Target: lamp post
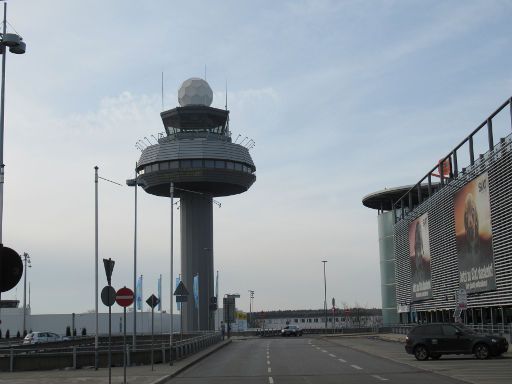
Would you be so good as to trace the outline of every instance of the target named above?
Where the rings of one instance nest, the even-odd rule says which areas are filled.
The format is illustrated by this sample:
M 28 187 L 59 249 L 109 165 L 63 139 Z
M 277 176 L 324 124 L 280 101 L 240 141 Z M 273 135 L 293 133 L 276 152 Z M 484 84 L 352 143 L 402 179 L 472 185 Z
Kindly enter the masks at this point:
M 173 273 L 173 248 L 174 242 L 173 238 L 174 216 L 173 212 L 174 200 L 174 182 L 170 182 L 170 186 L 169 190 L 170 194 L 170 211 L 171 218 L 170 227 L 170 296 L 170 337 L 169 342 L 170 347 L 169 364 L 171 365 L 173 364 L 172 357 L 173 330 L 173 283 L 174 278 Z M 179 326 L 182 327 L 182 324 Z
M 99 243 L 98 234 L 98 185 L 99 179 L 121 186 L 123 185 L 113 181 L 99 176 L 98 173 L 99 166 L 94 166 L 95 172 L 95 369 L 98 369 L 99 358 L 98 353 L 98 347 L 99 343 L 98 336 L 99 329 L 98 306 L 98 299 L 99 295 L 98 290 L 98 241 Z
M 134 239 L 133 252 L 134 256 L 133 265 L 133 282 L 134 292 L 136 292 L 137 278 L 137 215 L 138 211 L 137 194 L 137 164 L 136 162 L 135 171 L 135 178 L 133 179 L 126 180 L 127 187 L 128 186 L 134 187 Z M 132 347 L 135 352 L 136 346 L 136 335 L 137 331 L 136 324 L 137 317 L 136 300 L 134 300 L 133 305 L 133 324 Z
M 23 307 L 23 326 L 22 330 L 23 334 L 23 338 L 25 336 L 27 332 L 26 327 L 26 298 L 27 278 L 27 266 L 31 268 L 31 261 L 30 256 L 26 251 L 23 255 L 24 261 L 24 270 L 25 268 L 24 275 L 24 286 Z
M 248 328 L 251 323 L 252 317 L 252 302 L 254 298 L 254 290 L 248 290 L 249 294 L 249 298 L 250 300 L 249 304 L 250 304 L 249 309 L 248 324 Z
M 325 324 L 325 328 L 327 328 L 327 310 L 326 291 L 326 265 L 327 261 L 325 260 L 322 261 L 323 265 L 324 281 L 324 306 Z
M 7 3 L 4 1 L 4 9 L 3 30 L 0 42 L 0 52 L 2 56 L 1 94 L 0 107 L 0 244 L 3 244 L 3 198 L 4 176 L 4 133 L 5 111 L 5 79 L 7 48 L 8 47 L 10 52 L 16 54 L 24 54 L 26 49 L 26 45 L 21 36 L 13 33 L 6 33 L 7 17 Z

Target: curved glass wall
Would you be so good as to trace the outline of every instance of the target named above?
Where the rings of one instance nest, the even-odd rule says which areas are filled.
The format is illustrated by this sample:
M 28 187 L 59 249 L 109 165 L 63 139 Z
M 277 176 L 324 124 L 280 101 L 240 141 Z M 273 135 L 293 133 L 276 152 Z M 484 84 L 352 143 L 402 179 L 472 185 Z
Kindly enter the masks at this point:
M 393 239 L 394 227 L 394 222 L 393 211 L 381 213 L 378 217 L 378 228 L 379 244 L 380 264 L 382 305 L 383 321 L 384 325 L 394 324 L 399 323 L 399 319 L 397 311 L 396 292 L 395 265 L 394 238 Z

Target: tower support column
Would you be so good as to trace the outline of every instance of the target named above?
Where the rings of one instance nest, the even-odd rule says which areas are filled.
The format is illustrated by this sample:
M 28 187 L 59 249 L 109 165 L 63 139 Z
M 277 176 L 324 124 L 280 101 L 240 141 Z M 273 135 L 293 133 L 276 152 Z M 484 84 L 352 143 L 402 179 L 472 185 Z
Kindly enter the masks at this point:
M 210 316 L 209 305 L 209 297 L 214 296 L 213 239 L 213 202 L 211 196 L 191 193 L 180 193 L 181 255 L 181 268 L 183 281 L 190 293 L 189 301 L 182 306 L 183 314 L 183 331 L 190 332 L 200 330 L 208 330 L 214 323 L 208 320 Z M 199 310 L 194 302 L 193 287 L 194 275 L 199 275 Z

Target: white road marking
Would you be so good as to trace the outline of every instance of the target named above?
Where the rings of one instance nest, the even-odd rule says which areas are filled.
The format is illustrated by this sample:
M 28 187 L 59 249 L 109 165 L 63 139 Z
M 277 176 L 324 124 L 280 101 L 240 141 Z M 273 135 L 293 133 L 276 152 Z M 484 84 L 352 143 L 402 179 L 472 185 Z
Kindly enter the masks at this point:
M 326 350 L 322 350 L 323 353 L 327 353 L 327 351 Z
M 389 380 L 378 375 L 373 375 L 371 376 L 379 380 L 383 381 L 387 381 Z
M 269 384 L 274 384 L 274 381 L 272 377 L 269 377 Z
M 339 358 L 341 359 L 337 359 L 341 362 L 344 363 L 346 363 L 346 360 Z
M 271 364 L 269 360 L 267 360 L 267 365 L 270 365 Z
M 268 373 L 271 373 L 271 367 L 268 367 Z
M 335 357 L 333 358 L 337 357 L 333 354 L 329 354 L 330 357 Z
M 352 368 L 353 366 L 353 368 L 358 370 L 362 370 L 362 368 L 356 365 L 351 365 Z

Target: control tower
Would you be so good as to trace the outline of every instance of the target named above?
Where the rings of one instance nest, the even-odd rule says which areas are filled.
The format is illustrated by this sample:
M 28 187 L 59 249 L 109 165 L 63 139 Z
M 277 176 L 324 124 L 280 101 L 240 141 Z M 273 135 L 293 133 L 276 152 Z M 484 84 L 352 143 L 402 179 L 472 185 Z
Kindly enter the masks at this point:
M 229 126 L 229 111 L 210 107 L 213 99 L 213 93 L 208 83 L 204 79 L 192 78 L 185 81 L 179 90 L 178 99 L 180 106 L 160 113 L 166 133 L 158 139 L 158 143 L 144 148 L 137 166 L 137 182 L 147 193 L 159 196 L 169 197 L 171 182 L 174 183 L 174 196 L 180 198 L 181 250 L 181 271 L 182 279 L 190 294 L 189 301 L 182 306 L 183 316 L 183 330 L 188 331 L 214 329 L 214 317 L 209 305 L 210 298 L 214 296 L 213 231 L 213 198 L 238 194 L 247 191 L 256 180 L 256 168 L 246 147 L 232 142 Z M 195 307 L 192 293 L 193 289 L 193 277 L 199 274 L 199 310 Z

